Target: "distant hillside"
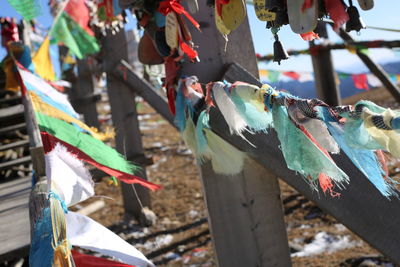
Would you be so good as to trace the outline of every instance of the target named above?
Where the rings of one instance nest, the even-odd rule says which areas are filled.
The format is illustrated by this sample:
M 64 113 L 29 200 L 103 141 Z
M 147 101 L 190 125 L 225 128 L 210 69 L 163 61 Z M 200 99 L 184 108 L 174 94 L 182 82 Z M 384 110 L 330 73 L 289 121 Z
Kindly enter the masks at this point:
M 312 98 L 316 97 L 316 93 L 314 81 L 304 82 L 303 83 L 293 80 L 285 82 L 281 81 L 276 83 L 269 83 L 274 87 L 279 90 L 285 90 L 289 92 L 294 95 L 305 98 Z M 340 88 L 342 99 L 359 93 L 363 91 L 359 89 L 355 88 L 351 77 L 347 78 L 341 79 Z M 381 66 L 389 73 L 395 74 L 400 73 L 400 61 L 398 62 L 387 63 Z

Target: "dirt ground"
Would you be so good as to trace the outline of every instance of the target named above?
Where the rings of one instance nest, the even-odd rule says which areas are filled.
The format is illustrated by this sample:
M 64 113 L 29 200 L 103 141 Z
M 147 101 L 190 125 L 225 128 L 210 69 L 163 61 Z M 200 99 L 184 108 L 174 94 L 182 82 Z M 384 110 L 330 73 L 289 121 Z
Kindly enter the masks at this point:
M 154 164 L 147 167 L 147 174 L 150 181 L 162 185 L 164 189 L 151 193 L 152 209 L 158 218 L 156 224 L 150 227 L 143 228 L 139 227 L 133 222 L 123 222 L 124 216 L 121 196 L 119 187 L 109 186 L 106 178 L 96 183 L 96 195 L 105 196 L 104 200 L 106 204 L 104 208 L 90 215 L 94 219 L 105 225 L 133 244 L 146 255 L 184 239 L 200 234 L 199 238 L 194 238 L 188 243 L 177 246 L 158 257 L 151 259 L 160 266 L 216 266 L 212 245 L 209 234 L 207 233 L 208 225 L 204 222 L 206 214 L 198 168 L 194 158 L 184 144 L 176 130 L 143 102 L 139 102 L 138 108 L 141 129 L 146 156 L 153 158 Z M 326 234 L 326 239 L 337 240 L 342 239 L 346 241 L 336 251 L 319 253 L 313 256 L 292 256 L 293 266 L 395 266 L 332 217 L 326 214 L 288 185 L 280 181 L 285 213 L 285 218 L 291 252 L 295 253 L 314 241 L 318 233 Z M 199 225 L 184 231 L 168 231 L 190 224 L 197 221 Z M 398 163 L 391 161 L 390 172 L 399 174 Z M 87 202 L 92 202 L 99 199 L 95 198 Z M 384 105 L 393 105 L 392 101 Z M 346 243 L 351 245 L 346 249 Z M 81 206 L 88 205 L 84 202 Z

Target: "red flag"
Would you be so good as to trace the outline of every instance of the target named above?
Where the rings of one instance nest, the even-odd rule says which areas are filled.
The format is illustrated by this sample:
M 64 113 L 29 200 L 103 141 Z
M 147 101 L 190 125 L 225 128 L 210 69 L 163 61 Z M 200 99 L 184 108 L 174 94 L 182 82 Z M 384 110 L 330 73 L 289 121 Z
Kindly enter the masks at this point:
M 315 39 L 319 39 L 319 35 L 316 33 L 312 31 L 309 32 L 301 34 L 300 35 L 304 41 L 311 41 Z
M 93 31 L 89 28 L 89 24 L 90 18 L 89 9 L 86 5 L 84 0 L 69 0 L 64 10 L 72 19 L 78 23 L 80 27 L 86 31 L 89 35 L 94 36 L 94 35 Z
M 296 72 L 292 71 L 288 71 L 290 72 L 283 72 L 283 75 L 287 76 L 288 77 L 289 77 L 294 80 L 298 80 L 300 78 L 300 74 Z
M 346 23 L 349 19 L 348 13 L 346 12 L 345 7 L 341 0 L 326 0 L 324 2 L 325 4 L 325 8 L 327 11 L 330 17 L 334 22 L 334 28 L 333 28 L 335 31 L 339 29 L 342 25 Z
M 357 89 L 365 90 L 369 90 L 369 87 L 367 81 L 367 75 L 365 74 L 352 74 L 352 78 L 355 86 Z
M 179 2 L 181 1 L 177 0 L 167 0 L 159 3 L 159 6 L 157 11 L 164 15 L 165 16 L 170 12 L 174 12 L 177 14 L 183 14 L 196 28 L 200 30 L 200 26 L 198 22 L 189 14 Z
M 74 250 L 72 250 L 72 254 L 76 267 L 111 267 L 109 266 L 118 267 L 135 267 L 135 266 L 122 263 L 110 260 L 103 258 L 93 256 L 84 254 L 82 254 Z
M 65 147 L 66 147 L 68 151 L 74 155 L 79 159 L 88 163 L 103 171 L 111 176 L 113 176 L 125 183 L 130 184 L 136 183 L 146 187 L 147 188 L 154 191 L 162 188 L 160 186 L 152 183 L 139 177 L 120 171 L 99 163 L 94 160 L 89 156 L 78 148 L 71 145 L 46 132 L 41 131 L 41 135 L 44 149 L 46 153 L 51 151 L 58 142 Z

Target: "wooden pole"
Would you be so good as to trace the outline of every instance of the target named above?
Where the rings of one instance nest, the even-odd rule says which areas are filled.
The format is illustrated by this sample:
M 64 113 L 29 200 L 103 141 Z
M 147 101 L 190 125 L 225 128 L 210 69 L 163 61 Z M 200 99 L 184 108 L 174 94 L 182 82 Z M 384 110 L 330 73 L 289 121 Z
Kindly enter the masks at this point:
M 356 49 L 356 53 L 358 56 L 373 74 L 378 78 L 391 94 L 397 101 L 398 102 L 400 102 L 400 90 L 398 86 L 397 86 L 392 82 L 387 74 L 381 66 L 377 64 L 367 55 L 361 51 L 357 50 Z M 349 42 L 354 42 L 354 39 L 346 32 L 342 29 L 341 28 L 338 34 L 346 43 Z
M 315 52 L 318 54 L 310 53 L 312 61 L 314 72 L 315 81 L 317 93 L 318 98 L 322 100 L 328 104 L 332 106 L 336 106 L 340 105 L 341 101 L 341 97 L 339 88 L 336 82 L 336 78 L 331 55 L 331 51 L 326 49 L 320 49 Z M 319 23 L 319 27 L 323 27 L 326 31 L 326 27 L 325 23 Z M 314 46 L 314 42 L 312 41 L 308 44 L 310 44 L 310 51 Z
M 85 123 L 93 127 L 100 128 L 100 124 L 98 118 L 98 114 L 96 104 L 97 99 L 94 95 L 93 77 L 87 62 L 87 58 L 82 60 L 77 60 L 78 76 L 69 94 L 71 99 L 71 102 L 74 108 L 78 113 L 83 114 Z
M 28 94 L 22 96 L 22 102 L 24 106 L 24 114 L 26 123 L 27 131 L 29 137 L 30 147 L 30 152 L 32 161 L 33 169 L 35 173 L 35 177 L 46 177 L 45 168 L 44 151 L 39 129 L 37 124 L 35 114 L 31 102 L 30 98 Z
M 245 163 L 244 169 L 240 174 L 232 176 L 217 175 L 209 163 L 201 166 L 201 173 L 205 199 L 209 216 L 209 220 L 218 266 L 224 267 L 262 266 L 291 266 L 287 236 L 283 215 L 278 181 L 272 173 L 261 167 L 249 158 Z M 202 32 L 189 25 L 201 62 L 193 64 L 187 62 L 182 65 L 182 75 L 196 75 L 202 83 L 220 80 L 228 63 L 237 62 L 241 64 L 254 75 L 258 76 L 258 71 L 252 39 L 247 18 L 241 26 L 230 34 L 226 51 L 224 51 L 225 41 L 216 29 L 214 21 L 214 9 L 208 7 L 205 1 L 199 1 L 199 11 L 192 16 L 202 25 Z
M 98 118 L 98 114 L 97 110 L 96 103 L 100 98 L 94 94 L 94 88 L 92 71 L 87 61 L 87 58 L 81 60 L 77 59 L 76 61 L 77 73 L 77 77 L 74 72 L 74 67 L 63 72 L 61 77 L 71 83 L 71 87 L 67 92 L 69 96 L 71 104 L 76 111 L 84 116 L 84 120 L 87 125 L 100 129 L 100 124 Z M 59 45 L 59 62 L 61 67 L 63 63 L 63 58 L 68 55 L 69 50 L 66 46 Z
M 116 132 L 116 147 L 119 152 L 126 156 L 128 160 L 132 161 L 142 169 L 137 175 L 147 180 L 145 164 L 146 159 L 144 155 L 143 148 L 137 115 L 135 97 L 135 93 L 127 87 L 125 83 L 113 75 L 113 71 L 117 68 L 121 59 L 127 60 L 127 53 L 125 32 L 122 30 L 114 35 L 110 33 L 102 39 L 102 44 L 104 55 L 104 65 L 107 76 L 107 85 L 109 100 L 111 108 L 112 119 Z M 121 185 L 126 218 L 132 217 L 146 224 L 143 220 L 143 216 L 142 207 L 146 207 L 150 208 L 150 195 L 146 188 L 139 186 L 134 186 L 122 183 Z

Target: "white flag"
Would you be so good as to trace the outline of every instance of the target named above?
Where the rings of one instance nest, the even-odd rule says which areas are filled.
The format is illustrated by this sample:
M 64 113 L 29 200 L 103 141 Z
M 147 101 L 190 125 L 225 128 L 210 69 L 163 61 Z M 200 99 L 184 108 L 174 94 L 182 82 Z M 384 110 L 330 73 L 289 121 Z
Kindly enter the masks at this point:
M 97 252 L 109 256 L 114 257 L 120 260 L 124 263 L 140 267 L 154 266 L 141 252 L 114 233 L 105 227 L 86 216 L 73 212 L 69 212 L 66 214 L 67 226 L 67 237 L 72 245 Z
M 48 83 L 41 78 L 37 76 L 29 71 L 19 68 L 19 72 L 24 83 L 27 87 L 27 90 L 31 90 L 38 91 L 43 94 L 49 97 L 53 101 L 57 103 L 57 104 L 61 106 L 76 118 L 79 118 L 79 114 L 75 112 L 75 111 L 69 101 L 67 95 L 59 92 L 53 87 Z
M 57 143 L 57 144 L 53 150 L 45 155 L 46 167 L 46 174 L 48 181 L 48 189 L 55 188 L 57 192 L 64 201 L 67 206 L 71 206 L 84 200 L 94 195 L 94 183 L 92 180 L 91 176 L 85 167 L 83 163 L 72 154 L 62 145 Z
M 382 85 L 381 81 L 373 74 L 367 74 L 367 80 L 368 84 L 372 87 L 381 87 Z

